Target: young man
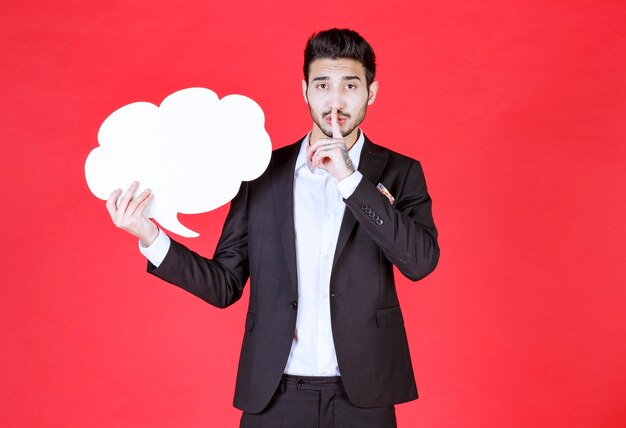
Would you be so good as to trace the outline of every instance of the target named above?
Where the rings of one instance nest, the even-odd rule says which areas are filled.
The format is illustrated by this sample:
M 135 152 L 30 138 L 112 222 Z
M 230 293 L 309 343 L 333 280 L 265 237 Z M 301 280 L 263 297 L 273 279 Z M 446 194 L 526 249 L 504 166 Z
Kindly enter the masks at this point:
M 374 103 L 379 85 L 375 79 L 375 55 L 370 45 L 355 31 L 332 29 L 315 34 L 305 48 L 303 94 L 313 120 L 313 128 L 304 139 L 275 151 L 266 173 L 252 182 L 244 182 L 233 200 L 213 259 L 205 259 L 168 237 L 142 214 L 152 197 L 149 190 L 135 197 L 136 183 L 120 199 L 121 189 L 114 192 L 106 203 L 114 223 L 139 238 L 143 253 L 147 256 L 149 272 L 188 291 L 220 308 L 238 301 L 249 278 L 250 295 L 233 405 L 243 411 L 241 427 L 396 427 L 394 404 L 418 398 L 402 316 L 395 288 L 393 266 L 409 279 L 417 281 L 433 271 L 439 259 L 437 233 L 432 217 L 430 201 L 420 163 L 372 143 L 360 130 L 368 105 Z

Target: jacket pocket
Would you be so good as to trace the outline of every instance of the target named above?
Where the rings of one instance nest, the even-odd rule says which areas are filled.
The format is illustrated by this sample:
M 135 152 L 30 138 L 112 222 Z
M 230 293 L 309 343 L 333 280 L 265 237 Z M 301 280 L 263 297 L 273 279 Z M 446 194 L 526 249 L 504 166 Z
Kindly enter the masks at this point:
M 400 306 L 390 307 L 391 308 L 378 309 L 376 312 L 376 323 L 378 328 L 382 328 L 389 327 L 396 325 L 400 325 L 404 324 L 403 318 Z
M 256 317 L 254 313 L 249 311 L 247 314 L 245 324 L 245 330 L 249 332 L 253 329 Z

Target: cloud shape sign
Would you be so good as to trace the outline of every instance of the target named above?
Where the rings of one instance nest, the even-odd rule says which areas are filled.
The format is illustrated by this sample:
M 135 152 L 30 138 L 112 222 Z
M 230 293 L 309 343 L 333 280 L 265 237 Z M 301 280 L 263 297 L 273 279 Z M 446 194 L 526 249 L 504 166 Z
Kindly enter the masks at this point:
M 182 225 L 177 218 L 177 213 L 192 214 L 208 212 L 229 202 L 236 194 L 242 181 L 250 181 L 260 176 L 268 166 L 271 155 L 271 140 L 264 127 L 264 114 L 259 105 L 250 98 L 240 95 L 228 95 L 221 99 L 209 88 L 189 88 L 175 92 L 164 99 L 160 106 L 145 102 L 135 102 L 119 108 L 102 123 L 98 135 L 99 146 L 91 151 L 85 162 L 85 177 L 90 190 L 98 199 L 106 200 L 114 189 L 126 189 L 134 179 L 141 183 L 137 193 L 149 187 L 155 196 L 144 214 L 158 221 L 163 228 L 185 237 L 196 237 L 200 235 Z

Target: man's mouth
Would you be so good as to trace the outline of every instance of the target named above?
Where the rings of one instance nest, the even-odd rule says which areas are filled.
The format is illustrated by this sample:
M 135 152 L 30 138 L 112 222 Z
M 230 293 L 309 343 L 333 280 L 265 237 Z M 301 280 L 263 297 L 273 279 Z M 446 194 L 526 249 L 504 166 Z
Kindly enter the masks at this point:
M 344 123 L 348 118 L 349 117 L 345 116 L 338 115 L 337 117 L 337 121 L 340 125 Z M 326 114 L 325 121 L 329 124 L 333 123 L 332 122 L 332 117 L 329 113 L 327 116 Z

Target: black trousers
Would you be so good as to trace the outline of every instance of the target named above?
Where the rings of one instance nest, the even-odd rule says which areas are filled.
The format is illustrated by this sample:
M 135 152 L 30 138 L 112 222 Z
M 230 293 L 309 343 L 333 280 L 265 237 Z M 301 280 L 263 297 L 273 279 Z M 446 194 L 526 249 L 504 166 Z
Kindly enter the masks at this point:
M 394 406 L 375 408 L 362 408 L 354 406 L 348 399 L 340 377 L 303 377 L 288 375 L 284 375 L 279 388 L 266 409 L 262 413 L 254 414 L 243 412 L 239 428 L 396 428 L 395 410 Z

